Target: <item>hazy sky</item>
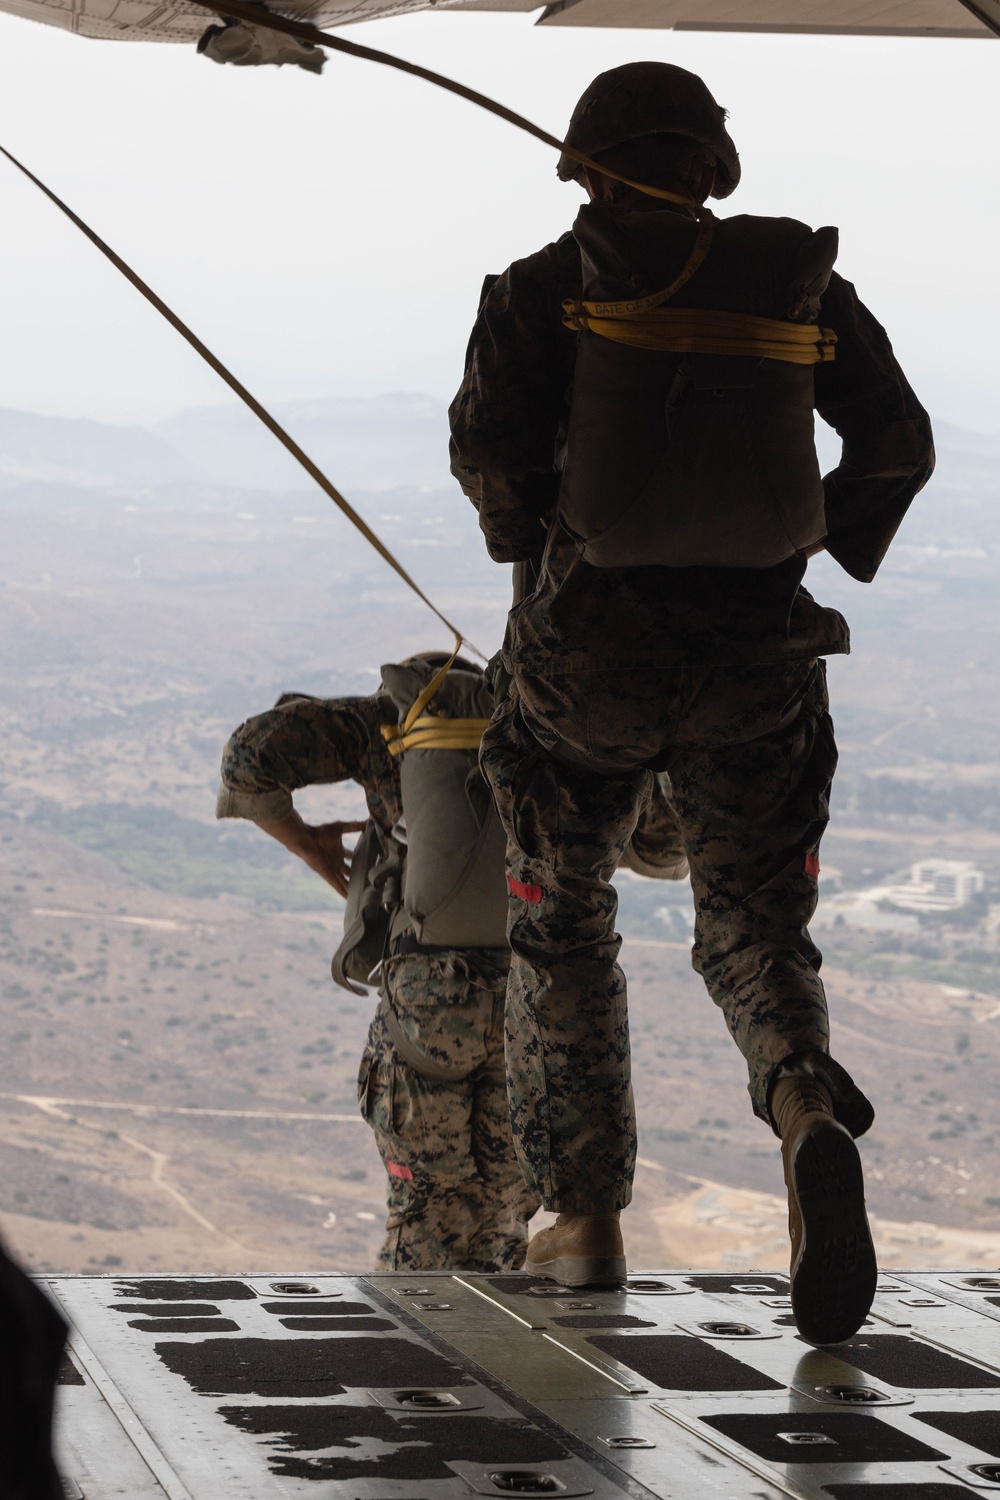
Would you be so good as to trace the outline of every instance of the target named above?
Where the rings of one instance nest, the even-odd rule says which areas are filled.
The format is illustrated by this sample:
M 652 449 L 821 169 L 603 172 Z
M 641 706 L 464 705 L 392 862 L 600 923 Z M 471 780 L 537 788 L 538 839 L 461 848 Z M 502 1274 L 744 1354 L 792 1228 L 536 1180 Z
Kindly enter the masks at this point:
M 91 41 L 0 15 L 0 140 L 65 196 L 262 396 L 271 398 L 409 390 L 449 397 L 455 387 L 482 277 L 562 232 L 572 221 L 580 190 L 556 182 L 553 152 L 459 100 L 385 69 L 332 55 L 321 78 L 295 70 L 219 68 L 185 47 Z M 841 268 L 887 327 L 918 392 L 934 413 L 969 427 L 1000 431 L 1000 291 L 996 143 L 1000 136 L 1000 47 L 988 42 L 719 35 L 533 27 L 528 16 L 431 14 L 349 29 L 351 37 L 424 62 L 497 96 L 559 135 L 577 95 L 596 72 L 631 58 L 658 57 L 700 71 L 724 105 L 744 164 L 744 184 L 722 211 L 778 213 L 841 226 Z M 150 421 L 182 407 L 229 397 L 215 378 L 58 213 L 0 159 L 0 199 L 6 231 L 0 253 L 3 340 L 0 405 L 117 421 Z

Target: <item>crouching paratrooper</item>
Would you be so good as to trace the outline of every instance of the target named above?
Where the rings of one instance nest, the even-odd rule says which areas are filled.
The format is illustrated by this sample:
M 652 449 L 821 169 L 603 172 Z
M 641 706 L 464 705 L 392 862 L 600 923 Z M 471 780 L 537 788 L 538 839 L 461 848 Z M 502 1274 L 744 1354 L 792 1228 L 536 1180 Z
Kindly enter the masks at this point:
M 509 901 L 504 869 L 505 834 L 477 764 L 479 743 L 494 702 L 481 670 L 461 657 L 430 653 L 382 668 L 381 688 L 372 696 L 328 699 L 290 693 L 237 729 L 224 749 L 217 816 L 248 818 L 294 853 L 347 899 L 343 940 L 331 963 L 335 981 L 358 995 L 377 985 L 380 997 L 359 1068 L 359 1109 L 372 1130 L 387 1173 L 388 1218 L 376 1269 L 507 1271 L 524 1265 L 528 1222 L 540 1204 L 537 1188 L 526 1184 L 513 1145 L 505 1079 L 503 1021 L 509 957 L 506 933 Z M 639 874 L 681 879 L 688 869 L 663 779 L 645 804 L 624 862 Z M 368 821 L 309 826 L 294 809 L 292 794 L 300 788 L 348 780 L 364 790 Z M 353 852 L 343 841 L 359 833 Z

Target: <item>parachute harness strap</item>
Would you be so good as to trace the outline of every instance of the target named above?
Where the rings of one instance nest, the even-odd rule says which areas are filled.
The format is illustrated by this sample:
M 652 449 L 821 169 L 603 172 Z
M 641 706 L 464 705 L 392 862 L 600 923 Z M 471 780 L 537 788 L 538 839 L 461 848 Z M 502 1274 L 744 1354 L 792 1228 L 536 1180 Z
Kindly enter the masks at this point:
M 444 682 L 458 655 L 462 642 L 458 637 L 454 652 L 415 700 L 408 711 L 402 725 L 382 725 L 381 732 L 391 756 L 398 757 L 409 749 L 478 750 L 482 736 L 490 721 L 485 719 L 440 718 L 424 712 Z
M 657 292 L 638 299 L 609 303 L 579 302 L 571 299 L 562 303 L 565 315 L 563 321 L 568 328 L 579 329 L 590 328 L 592 319 L 611 316 L 622 318 L 640 317 L 657 309 L 685 285 L 704 262 L 713 241 L 716 221 L 711 211 L 703 207 L 698 232 L 683 268 L 668 286 Z
M 666 297 L 662 294 L 632 302 L 563 302 L 565 326 L 575 330 L 588 330 L 612 341 L 643 349 L 682 354 L 697 353 L 765 358 L 801 365 L 832 361 L 835 357 L 836 334 L 831 329 L 738 313 L 696 308 L 669 309 L 656 306 Z
M 398 757 L 411 750 L 478 750 L 484 733 L 489 724 L 490 719 L 440 719 L 433 716 L 426 716 L 415 721 L 410 731 L 404 732 L 397 726 L 383 726 L 382 731 L 390 755 Z
M 196 351 L 272 433 L 402 580 L 448 629 L 458 642 L 456 653 L 464 641 L 473 653 L 486 660 L 485 654 L 463 636 L 434 604 L 384 543 L 317 466 L 269 412 L 127 263 L 50 189 L 8 150 L 0 144 L 0 152 L 53 203 L 59 208 L 96 247 Z

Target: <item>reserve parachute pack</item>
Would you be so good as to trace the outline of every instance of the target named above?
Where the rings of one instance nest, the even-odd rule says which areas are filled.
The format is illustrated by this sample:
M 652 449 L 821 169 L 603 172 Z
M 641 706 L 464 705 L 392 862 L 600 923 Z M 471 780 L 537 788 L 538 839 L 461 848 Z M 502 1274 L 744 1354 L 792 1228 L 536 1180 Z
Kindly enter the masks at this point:
M 823 486 L 814 443 L 814 364 L 834 358 L 835 334 L 817 326 L 820 299 L 828 284 L 839 245 L 835 228 L 812 229 L 796 220 L 743 215 L 702 225 L 674 211 L 630 211 L 596 202 L 583 206 L 574 226 L 583 266 L 583 299 L 564 303 L 565 323 L 580 332 L 559 514 L 586 561 L 601 568 L 646 565 L 768 568 L 821 541 L 826 532 Z
M 386 841 L 371 820 L 361 835 L 352 861 L 343 938 L 331 965 L 334 980 L 355 992 L 369 982 L 392 941 L 408 933 L 422 946 L 434 948 L 506 947 L 508 899 L 505 872 L 505 835 L 490 793 L 478 767 L 478 744 L 494 707 L 491 690 L 480 670 L 452 667 L 442 674 L 439 662 L 418 659 L 382 667 L 382 687 L 398 711 L 399 723 L 382 728 L 390 753 L 399 759 L 403 819 Z
M 406 849 L 391 837 L 385 844 L 375 822 L 369 819 L 355 847 L 351 861 L 342 940 L 331 961 L 331 973 L 336 983 L 356 994 L 363 995 L 386 951 L 393 913 L 400 900 L 403 863 Z

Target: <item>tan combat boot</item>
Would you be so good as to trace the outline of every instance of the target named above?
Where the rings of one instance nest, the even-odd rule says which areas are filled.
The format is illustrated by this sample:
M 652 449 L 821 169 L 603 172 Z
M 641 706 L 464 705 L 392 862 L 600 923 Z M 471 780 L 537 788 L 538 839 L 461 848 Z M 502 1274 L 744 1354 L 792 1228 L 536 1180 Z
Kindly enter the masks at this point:
M 769 1105 L 781 1136 L 785 1182 L 788 1191 L 792 1309 L 800 1335 L 813 1344 L 834 1344 L 849 1338 L 862 1325 L 874 1298 L 877 1276 L 876 1258 L 865 1209 L 863 1176 L 859 1153 L 850 1132 L 835 1120 L 830 1093 L 822 1082 L 807 1074 L 779 1078 L 774 1084 Z
M 569 1287 L 622 1285 L 626 1278 L 626 1263 L 619 1221 L 619 1213 L 579 1215 L 560 1214 L 554 1225 L 538 1232 L 529 1242 L 525 1267 L 528 1274 L 555 1280 Z

